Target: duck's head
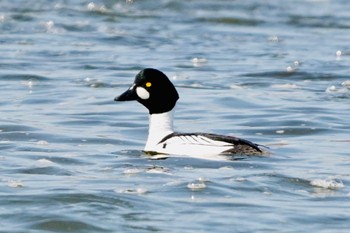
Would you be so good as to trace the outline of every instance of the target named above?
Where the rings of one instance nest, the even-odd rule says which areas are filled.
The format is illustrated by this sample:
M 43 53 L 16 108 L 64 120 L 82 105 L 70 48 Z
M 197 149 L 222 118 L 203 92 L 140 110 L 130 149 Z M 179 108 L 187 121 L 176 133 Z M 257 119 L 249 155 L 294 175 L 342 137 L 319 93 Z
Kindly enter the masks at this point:
M 150 114 L 155 114 L 167 112 L 173 109 L 176 103 L 179 98 L 179 96 L 174 86 L 166 75 L 160 71 L 156 69 L 150 68 L 146 68 L 139 72 L 136 76 L 134 82 L 129 89 L 119 96 L 115 98 L 115 101 L 127 101 L 136 100 L 143 105 L 148 109 Z

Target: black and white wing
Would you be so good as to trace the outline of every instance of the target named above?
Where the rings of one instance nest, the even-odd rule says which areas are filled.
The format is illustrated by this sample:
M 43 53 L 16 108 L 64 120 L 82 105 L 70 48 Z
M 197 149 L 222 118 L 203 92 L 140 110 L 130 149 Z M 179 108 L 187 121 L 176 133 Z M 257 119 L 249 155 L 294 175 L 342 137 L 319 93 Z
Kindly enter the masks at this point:
M 247 140 L 231 136 L 227 136 L 214 134 L 202 133 L 172 133 L 163 138 L 158 144 L 162 146 L 165 150 L 170 147 L 173 148 L 177 146 L 180 150 L 182 146 L 188 150 L 194 149 L 197 150 L 203 150 L 202 154 L 211 151 L 215 152 L 219 154 L 229 154 L 252 155 L 262 155 L 264 152 L 260 149 L 258 145 Z

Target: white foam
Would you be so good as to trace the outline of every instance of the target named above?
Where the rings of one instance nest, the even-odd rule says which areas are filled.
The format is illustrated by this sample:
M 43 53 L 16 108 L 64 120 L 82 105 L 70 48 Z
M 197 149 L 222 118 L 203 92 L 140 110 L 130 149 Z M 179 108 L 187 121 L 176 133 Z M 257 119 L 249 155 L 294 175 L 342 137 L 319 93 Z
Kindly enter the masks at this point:
M 187 185 L 187 189 L 188 188 L 192 190 L 201 190 L 206 188 L 207 187 L 205 183 L 206 182 L 209 180 L 203 177 L 199 177 L 198 180 L 199 181 L 192 182 Z
M 278 134 L 284 134 L 286 132 L 283 130 L 276 130 L 275 132 Z
M 47 29 L 48 30 L 53 28 L 55 24 L 54 21 L 50 20 L 44 23 L 44 24 Z
M 273 36 L 268 37 L 268 41 L 271 42 L 272 42 L 276 43 L 281 41 L 281 40 L 277 35 L 273 35 Z
M 350 88 L 350 80 L 347 80 L 343 82 L 342 83 L 341 85 L 347 88 Z
M 339 93 L 341 94 L 349 92 L 349 89 L 346 87 L 337 88 L 335 85 L 333 85 L 331 86 L 326 89 L 326 93 Z
M 164 186 L 178 186 L 184 183 L 183 182 L 182 180 L 173 180 L 168 182 L 164 184 L 162 185 Z
M 146 172 L 148 173 L 163 174 L 168 173 L 168 169 L 163 167 L 150 167 L 152 168 L 148 168 Z
M 198 67 L 203 66 L 207 63 L 207 59 L 203 58 L 196 58 L 198 57 L 191 59 L 191 61 L 193 65 L 193 66 Z
M 40 159 L 36 161 L 38 166 L 41 167 L 47 167 L 54 166 L 55 164 L 55 163 L 47 159 Z
M 341 50 L 337 50 L 336 52 L 336 56 L 339 57 L 342 55 L 342 51 Z
M 22 81 L 21 84 L 28 87 L 29 89 L 33 88 L 33 86 L 37 84 L 37 80 L 33 79 L 30 79 L 26 81 Z
M 7 186 L 13 188 L 19 188 L 24 187 L 23 183 L 21 181 L 15 180 L 8 180 L 7 182 Z
M 220 170 L 226 170 L 231 171 L 235 169 L 231 166 L 223 166 L 218 169 Z
M 39 141 L 35 144 L 40 145 L 44 145 L 45 146 L 49 144 L 48 142 L 44 140 L 41 140 Z
M 315 180 L 311 180 L 310 183 L 313 186 L 328 189 L 340 189 L 344 187 L 344 185 L 342 181 L 341 180 L 329 179 L 313 179 Z
M 107 12 L 107 8 L 103 5 L 97 5 L 96 3 L 92 2 L 91 2 L 87 4 L 87 9 L 90 11 L 98 12 L 103 13 Z
M 244 87 L 238 84 L 233 84 L 229 86 L 230 89 L 239 90 L 244 88 Z
M 247 181 L 247 178 L 241 177 L 237 177 L 235 178 L 229 179 L 236 182 L 243 182 Z
M 143 170 L 139 168 L 131 168 L 124 170 L 123 173 L 128 175 L 137 174 L 143 172 Z
M 294 66 L 300 66 L 301 64 L 301 62 L 297 60 L 296 60 L 293 62 Z
M 192 182 L 194 183 L 190 183 L 187 185 L 187 189 L 188 188 L 192 190 L 198 190 L 205 189 L 207 187 L 205 183 L 201 182 L 197 183 Z
M 114 190 L 117 194 L 118 193 L 131 194 L 135 194 L 139 195 L 144 194 L 148 192 L 148 190 L 144 188 L 135 188 L 137 189 L 128 188 L 126 189 Z
M 295 70 L 296 69 L 291 66 L 288 66 L 286 69 L 287 72 L 294 72 Z
M 1 139 L 0 144 L 8 144 L 12 142 L 8 140 L 7 140 L 2 140 Z
M 285 89 L 292 89 L 299 88 L 299 86 L 295 84 L 287 83 L 285 84 L 275 84 L 271 86 L 272 88 Z

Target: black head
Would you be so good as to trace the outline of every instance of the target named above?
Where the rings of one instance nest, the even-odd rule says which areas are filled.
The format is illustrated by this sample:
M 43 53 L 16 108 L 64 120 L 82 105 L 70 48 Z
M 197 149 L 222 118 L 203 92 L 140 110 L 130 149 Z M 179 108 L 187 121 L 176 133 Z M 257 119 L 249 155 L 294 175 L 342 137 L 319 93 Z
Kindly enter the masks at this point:
M 131 87 L 125 92 L 121 95 L 115 98 L 115 101 L 126 101 L 135 100 L 144 105 L 148 109 L 150 114 L 154 114 L 167 112 L 173 109 L 179 96 L 174 86 L 165 74 L 158 70 L 150 68 L 146 68 L 138 73 L 135 78 L 135 80 Z

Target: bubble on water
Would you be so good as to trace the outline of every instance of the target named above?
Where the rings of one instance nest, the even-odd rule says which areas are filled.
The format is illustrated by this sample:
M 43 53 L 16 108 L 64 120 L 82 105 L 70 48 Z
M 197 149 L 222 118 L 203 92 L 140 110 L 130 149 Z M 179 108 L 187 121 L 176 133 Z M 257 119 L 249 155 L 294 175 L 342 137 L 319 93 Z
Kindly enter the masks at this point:
M 292 72 L 296 70 L 291 66 L 287 66 L 286 71 L 288 72 Z
M 168 182 L 163 185 L 164 186 L 178 186 L 184 183 L 183 182 L 182 180 L 174 180 L 169 182 Z
M 332 85 L 326 88 L 325 92 L 327 93 L 344 94 L 345 94 L 350 92 L 350 80 L 346 80 L 341 83 L 341 86 L 337 87 L 336 85 Z
M 285 133 L 285 130 L 276 130 L 275 132 L 278 134 L 282 134 Z
M 203 177 L 199 177 L 198 180 L 198 181 L 203 182 L 208 182 L 209 180 L 207 178 Z
M 23 183 L 21 181 L 15 180 L 7 180 L 6 186 L 7 185 L 8 187 L 15 188 L 19 188 L 24 187 Z
M 21 82 L 22 84 L 22 85 L 26 86 L 31 89 L 33 86 L 37 84 L 37 80 L 33 79 L 29 79 L 29 80 Z
M 117 189 L 113 190 L 117 193 L 130 194 L 135 194 L 139 195 L 144 194 L 148 192 L 148 190 L 144 188 L 134 188 L 136 189 L 131 188 L 128 188 L 124 189 Z
M 235 180 L 239 182 L 242 182 L 247 181 L 247 178 L 241 177 L 237 177 Z
M 8 144 L 12 142 L 9 140 L 2 140 L 1 139 L 0 144 Z
M 328 189 L 340 189 L 344 187 L 344 185 L 342 181 L 338 179 L 313 179 L 315 180 L 311 180 L 310 183 L 311 185 L 316 187 Z
M 54 5 L 54 9 L 61 9 L 65 6 L 61 3 L 57 3 Z
M 297 60 L 296 60 L 293 62 L 294 66 L 300 66 L 301 64 L 301 62 Z
M 343 55 L 345 55 L 345 52 L 340 50 L 337 50 L 335 53 L 336 56 L 336 60 L 339 60 L 337 61 L 341 60 Z
M 55 24 L 54 21 L 50 20 L 46 22 L 45 21 L 45 25 L 48 30 L 53 28 Z
M 27 86 L 30 88 L 32 88 L 33 84 L 34 86 L 34 82 L 35 81 L 31 80 L 27 82 Z
M 229 86 L 230 89 L 237 90 L 243 89 L 243 86 L 242 86 L 238 84 L 233 84 Z
M 148 168 L 146 172 L 149 173 L 168 173 L 169 169 L 168 168 L 160 167 L 152 167 Z
M 201 190 L 206 188 L 207 187 L 205 183 L 209 181 L 207 178 L 203 177 L 199 177 L 197 180 L 197 181 L 192 182 L 187 185 L 187 189 L 188 188 L 192 190 Z
M 198 83 L 195 83 L 188 85 L 193 88 L 203 88 L 204 86 L 202 84 Z
M 90 11 L 98 12 L 103 13 L 105 13 L 107 10 L 105 6 L 103 5 L 97 5 L 96 3 L 92 2 L 91 2 L 87 4 L 87 9 Z
M 191 61 L 194 67 L 199 67 L 203 66 L 207 63 L 207 59 L 203 58 L 202 58 L 194 57 L 196 58 L 192 58 Z
M 289 72 L 294 72 L 298 70 L 302 63 L 298 60 L 293 61 L 288 67 L 287 65 L 286 71 Z
M 187 186 L 187 188 L 191 189 L 192 190 L 201 190 L 206 188 L 207 187 L 205 183 L 201 182 L 191 182 L 193 183 L 189 183 Z
M 334 92 L 338 89 L 333 85 L 329 87 L 326 89 L 326 92 Z
M 235 169 L 231 166 L 223 166 L 218 169 L 220 170 L 228 170 L 229 171 Z
M 295 84 L 287 83 L 285 84 L 275 84 L 271 86 L 272 88 L 285 89 L 292 89 L 299 88 L 299 86 Z
M 347 80 L 343 82 L 342 83 L 341 85 L 347 88 L 350 88 L 350 80 Z
M 91 2 L 87 4 L 87 8 L 88 10 L 92 10 L 95 9 L 96 5 L 94 2 Z
M 342 51 L 341 50 L 337 50 L 336 52 L 336 56 L 339 57 L 342 55 Z
M 44 140 L 41 140 L 36 143 L 38 145 L 42 145 L 47 146 L 49 143 L 48 142 Z
M 230 180 L 237 182 L 243 182 L 247 181 L 247 178 L 241 177 L 235 177 L 237 178 L 233 178 Z
M 49 20 L 41 23 L 42 27 L 44 27 L 47 32 L 50 33 L 57 33 L 62 31 L 64 29 L 60 28 L 57 28 L 55 22 L 53 20 Z
M 281 42 L 281 40 L 277 35 L 273 35 L 273 36 L 268 37 L 268 41 L 271 42 L 276 43 Z
M 47 167 L 54 166 L 55 164 L 55 163 L 47 159 L 40 159 L 36 161 L 36 165 L 43 168 L 43 167 Z
M 184 74 L 176 74 L 172 76 L 172 80 L 187 80 L 190 78 L 186 75 Z
M 130 175 L 137 174 L 143 172 L 143 169 L 137 168 L 129 168 L 125 170 L 124 169 L 123 174 Z
M 348 93 L 349 91 L 348 87 L 346 86 L 347 87 L 342 87 L 338 88 L 334 85 L 331 86 L 327 88 L 326 88 L 325 92 L 328 93 L 337 93 L 341 94 Z

